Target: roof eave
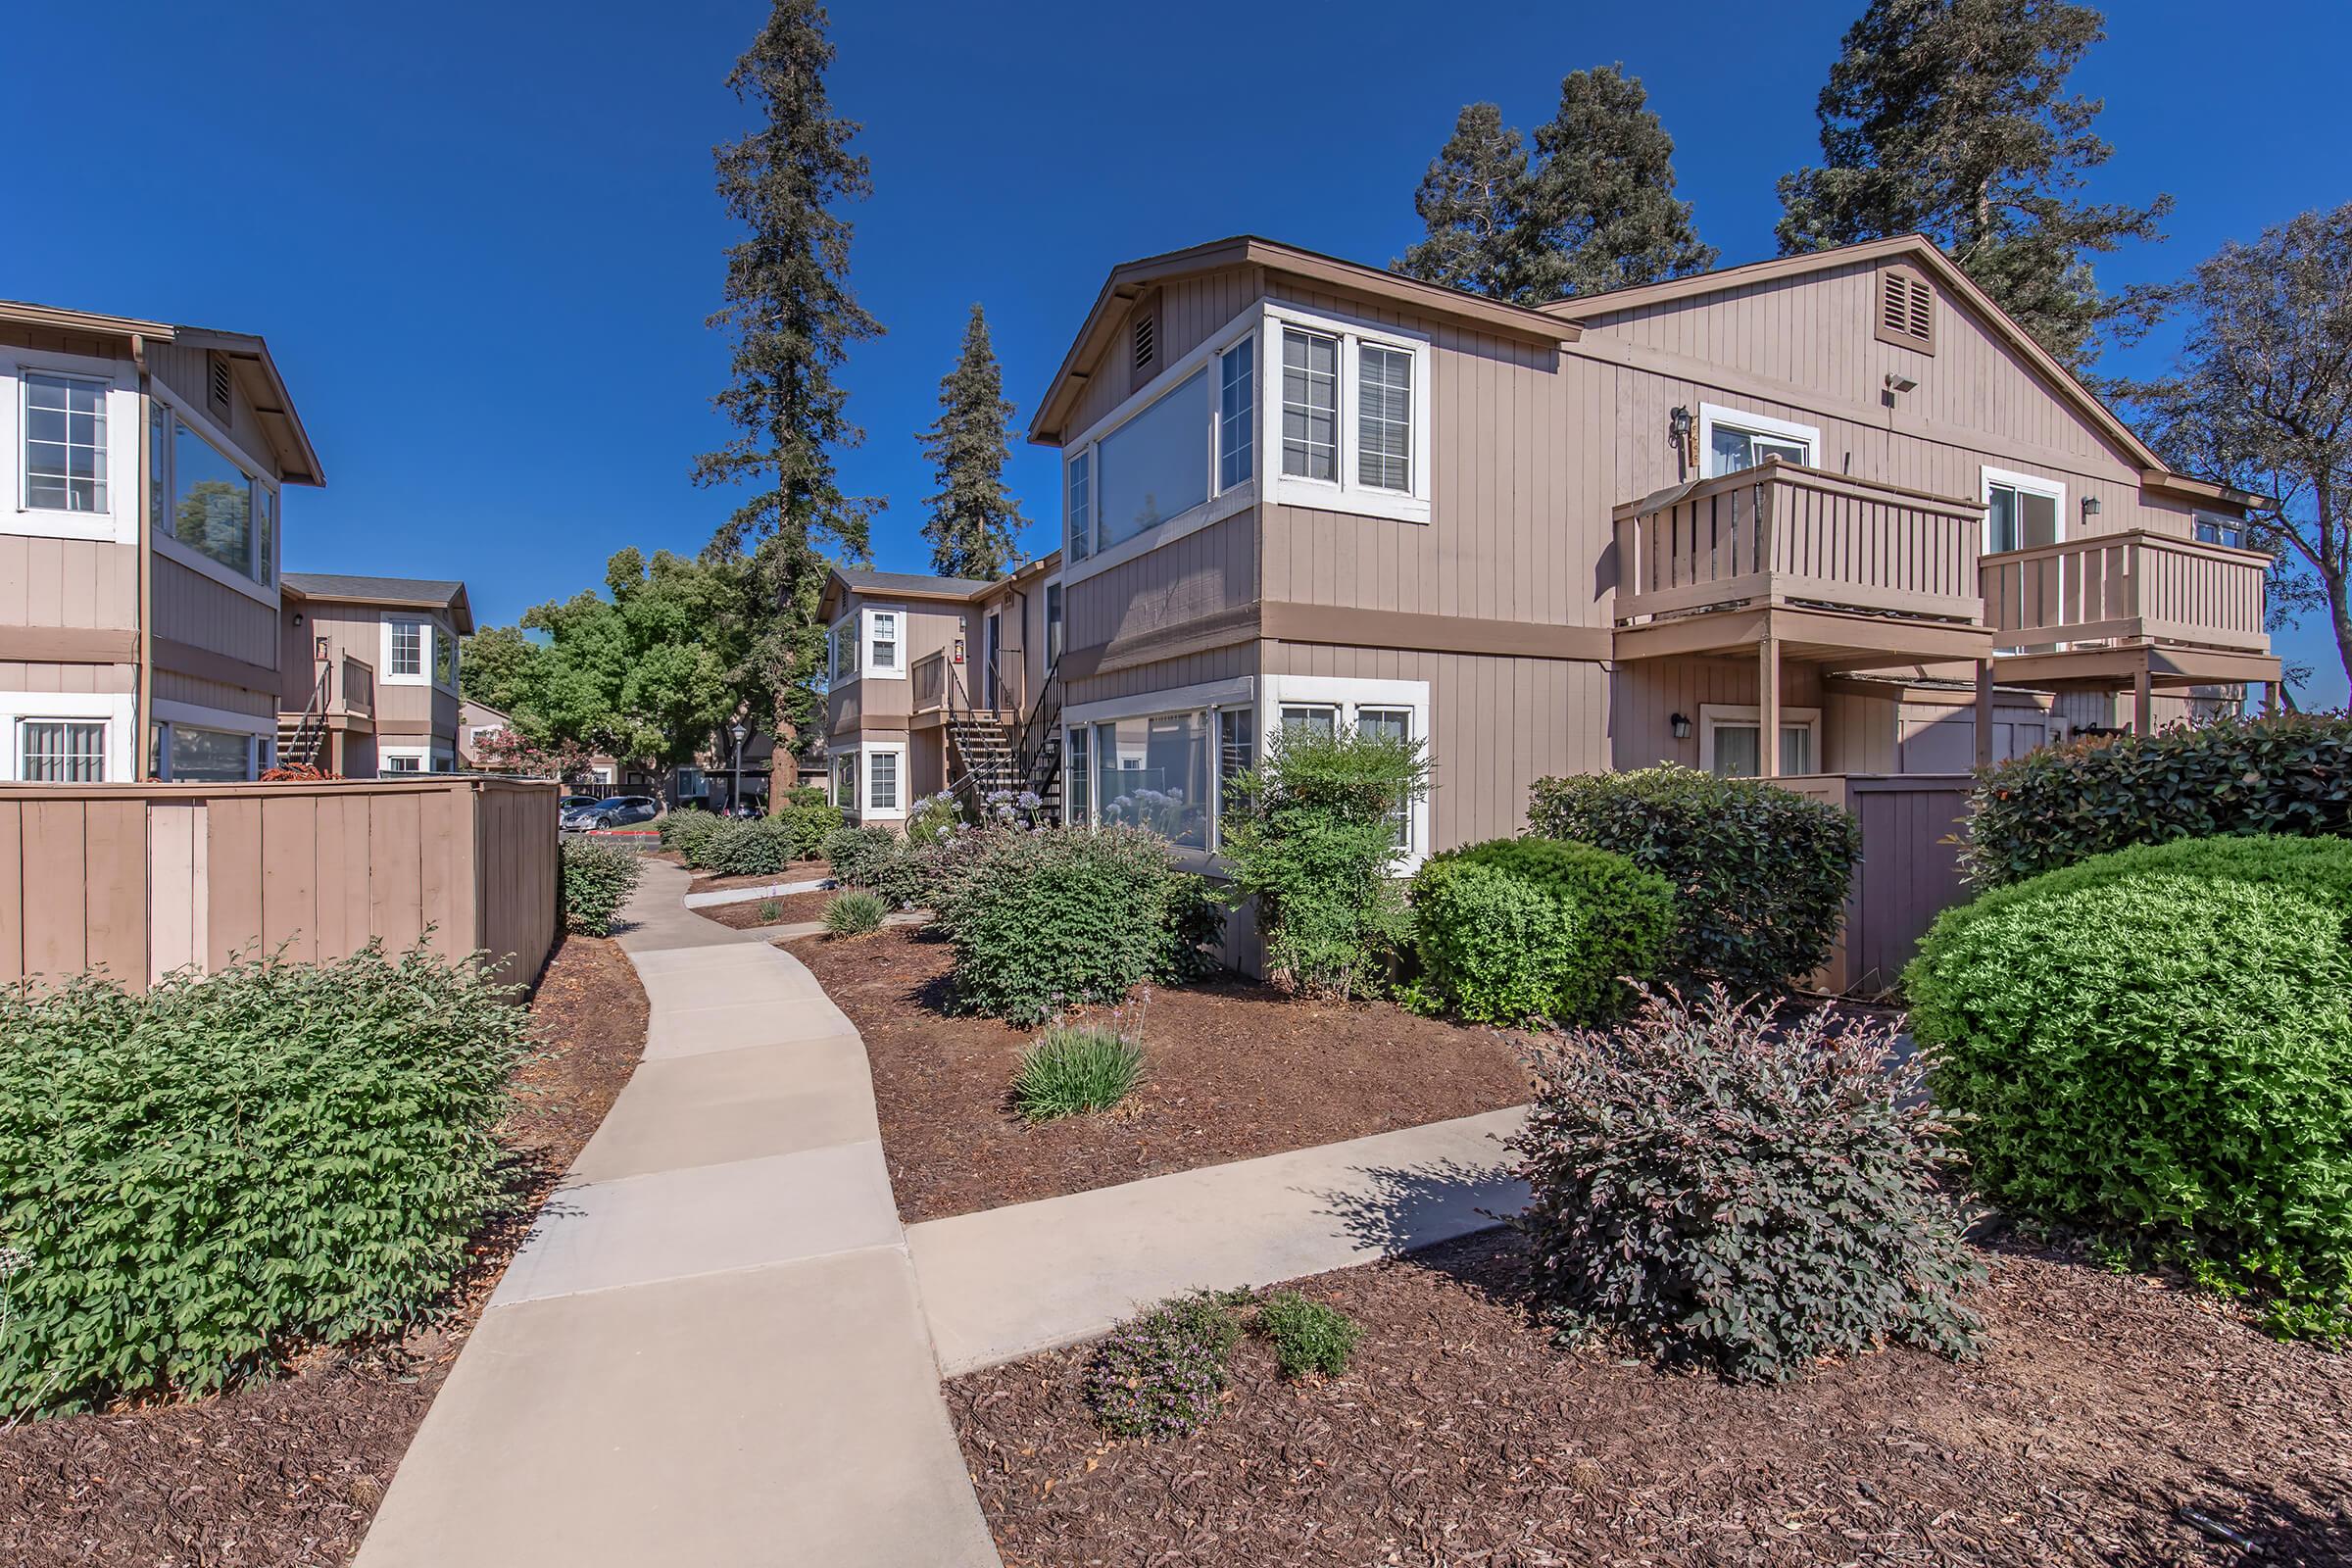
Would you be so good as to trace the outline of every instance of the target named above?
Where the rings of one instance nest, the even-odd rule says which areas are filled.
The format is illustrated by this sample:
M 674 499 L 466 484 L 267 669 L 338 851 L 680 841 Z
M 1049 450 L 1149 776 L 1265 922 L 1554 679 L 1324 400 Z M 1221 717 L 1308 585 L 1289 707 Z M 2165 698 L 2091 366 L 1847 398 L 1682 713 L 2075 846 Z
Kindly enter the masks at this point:
M 275 407 L 255 409 L 262 419 L 281 422 L 288 443 L 299 459 L 299 469 L 286 472 L 282 477 L 285 483 L 323 487 L 325 480 L 321 464 L 265 340 L 257 335 L 185 327 L 177 329 L 175 341 L 183 346 L 201 348 L 255 362 Z

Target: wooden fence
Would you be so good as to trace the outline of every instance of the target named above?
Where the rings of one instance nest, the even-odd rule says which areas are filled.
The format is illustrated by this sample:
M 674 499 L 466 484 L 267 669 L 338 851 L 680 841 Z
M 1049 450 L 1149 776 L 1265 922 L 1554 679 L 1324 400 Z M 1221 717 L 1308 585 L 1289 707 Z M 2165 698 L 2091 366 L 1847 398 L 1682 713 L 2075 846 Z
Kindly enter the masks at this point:
M 1818 990 L 1877 996 L 1893 988 L 1922 936 L 1938 913 L 1970 897 L 1959 868 L 1957 839 L 1968 815 L 1972 777 L 1966 774 L 1850 775 L 1785 777 L 1772 781 L 1781 787 L 1848 808 L 1861 823 L 1862 853 L 1849 892 L 1844 925 L 1829 963 L 1812 978 Z
M 428 933 L 433 947 L 452 956 L 486 949 L 520 982 L 534 981 L 557 935 L 560 913 L 556 784 L 499 779 L 418 779 L 279 784 L 0 785 L 0 983 L 101 970 L 136 988 L 183 966 L 216 969 L 237 954 L 279 949 L 308 962 L 341 957 L 376 936 L 398 950 Z

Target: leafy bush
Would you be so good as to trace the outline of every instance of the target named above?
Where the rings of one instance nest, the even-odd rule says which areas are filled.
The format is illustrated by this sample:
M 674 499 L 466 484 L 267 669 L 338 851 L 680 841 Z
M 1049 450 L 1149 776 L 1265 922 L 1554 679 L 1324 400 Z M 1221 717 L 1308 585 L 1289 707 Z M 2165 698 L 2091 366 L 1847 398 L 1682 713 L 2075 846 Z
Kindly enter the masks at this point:
M 1142 1047 L 1115 1030 L 1086 1025 L 1055 1025 L 1046 1030 L 1024 1052 L 1012 1087 L 1012 1103 L 1024 1118 L 1033 1123 L 1113 1107 L 1135 1088 L 1143 1073 Z
M 1227 800 L 1234 804 L 1222 828 L 1221 850 L 1236 900 L 1254 897 L 1269 968 L 1312 994 L 1346 998 L 1379 993 L 1391 958 L 1410 927 L 1393 872 L 1401 855 L 1392 814 L 1427 794 L 1427 766 L 1421 741 L 1342 730 L 1330 734 L 1301 725 L 1279 729 L 1261 765 L 1227 783 Z
M 844 827 L 845 818 L 841 809 L 822 801 L 821 793 L 815 802 L 795 801 L 776 817 L 789 841 L 793 858 L 808 859 L 820 857 L 829 838 Z
M 2312 836 L 2352 834 L 2352 715 L 2284 714 L 2266 718 L 2228 717 L 2192 727 L 2177 726 L 2151 736 L 2091 739 L 2030 753 L 1983 773 L 1976 788 L 1962 862 L 1976 886 L 1997 887 L 2126 846 L 2220 835 L 2275 834 Z
M 233 964 L 206 978 L 180 972 L 136 995 L 87 975 L 44 995 L 0 992 L 0 1233 L 22 1251 L 0 1326 L 0 1411 L 68 1411 L 127 1395 L 204 1393 L 275 1366 L 306 1344 L 342 1342 L 410 1325 L 458 1278 L 473 1236 L 504 1198 L 493 1127 L 506 1105 L 505 1079 L 521 1051 L 528 1016 L 472 961 L 452 963 L 422 948 L 394 957 L 373 944 L 347 959 L 318 966 L 271 957 Z
M 825 928 L 832 936 L 851 936 L 868 933 L 880 928 L 887 911 L 882 900 L 873 893 L 862 890 L 850 890 L 840 894 L 826 904 L 822 918 Z
M 783 871 L 795 858 L 792 838 L 785 818 L 723 819 L 706 840 L 700 863 L 714 875 L 727 876 L 774 875 Z
M 1200 1293 L 1170 1299 L 1118 1328 L 1096 1348 L 1085 1378 L 1086 1398 L 1100 1425 L 1116 1437 L 1151 1439 L 1187 1436 L 1199 1430 L 1215 1412 L 1228 1381 L 1228 1359 L 1241 1331 L 1229 1298 Z
M 2352 955 L 2345 938 L 2352 843 L 2270 838 L 2182 842 L 2098 858 L 2003 890 L 1938 917 L 1904 975 L 1916 1036 L 1942 1055 L 1933 1081 L 1939 1101 L 1957 1113 L 1982 1187 L 2006 1207 L 2092 1228 L 2127 1246 L 2182 1261 L 2214 1289 L 2260 1297 L 2273 1329 L 2336 1341 L 2352 1335 Z
M 562 890 L 566 930 L 594 936 L 609 935 L 612 919 L 636 888 L 643 867 L 635 851 L 616 842 L 576 835 L 564 838 L 560 849 Z
M 1850 812 L 1757 780 L 1720 778 L 1674 764 L 1635 771 L 1539 780 L 1533 789 L 1531 831 L 1613 851 L 1666 879 L 1678 897 L 1678 926 L 1667 959 L 1681 976 L 1719 979 L 1739 995 L 1773 990 L 1819 967 L 1827 958 L 1840 920 L 1860 844 L 1859 826 Z
M 1500 839 L 1433 857 L 1414 879 L 1412 896 L 1417 951 L 1426 971 L 1415 993 L 1473 1021 L 1515 1023 L 1541 1017 L 1563 1023 L 1596 1023 L 1622 1014 L 1633 998 L 1625 980 L 1649 981 L 1660 968 L 1676 923 L 1673 888 L 1621 855 L 1556 839 Z
M 1720 984 L 1696 1006 L 1646 990 L 1636 1016 L 1613 1033 L 1583 1032 L 1536 1049 L 1540 1091 L 1527 1129 L 1512 1142 L 1534 1199 L 1518 1224 L 1532 1244 L 1539 1296 L 1565 1327 L 1614 1326 L 1667 1360 L 1705 1363 L 1738 1380 L 1785 1380 L 1824 1354 L 1864 1352 L 1889 1340 L 1956 1355 L 1972 1352 L 1979 1325 L 1961 1293 L 1981 1275 L 1936 1175 L 1950 1156 L 1940 1125 L 1919 1096 L 1920 1064 L 1893 1056 L 1891 1025 L 1858 1022 L 1832 1034 L 1826 1007 L 1781 1029 L 1763 1001 L 1734 1004 Z
M 783 793 L 784 804 L 794 807 L 820 807 L 836 810 L 828 800 L 826 788 L 818 785 L 795 785 L 787 787 Z
M 1282 1291 L 1265 1298 L 1256 1310 L 1253 1327 L 1271 1343 L 1282 1377 L 1297 1380 L 1314 1373 L 1329 1377 L 1341 1375 L 1363 1334 L 1361 1326 L 1336 1308 L 1311 1299 L 1296 1291 Z
M 834 879 L 847 887 L 871 888 L 883 863 L 900 853 L 904 842 L 890 829 L 876 825 L 838 828 L 823 839 L 820 852 L 828 861 Z
M 687 851 L 687 841 L 698 843 L 717 826 L 719 818 L 706 808 L 689 806 L 664 813 L 657 819 L 656 826 L 659 841 L 662 848 Z
M 1146 979 L 1173 980 L 1203 972 L 1213 962 L 1198 944 L 1215 909 L 1200 879 L 1176 868 L 1166 840 L 1137 828 L 1052 828 L 970 836 L 977 848 L 958 878 L 937 901 L 937 925 L 956 949 L 955 983 L 960 1006 L 1016 1021 L 1037 1021 L 1067 1004 L 1117 1001 Z
M 912 843 L 923 844 L 945 839 L 963 823 L 963 812 L 953 795 L 943 792 L 914 801 L 906 822 L 906 837 Z

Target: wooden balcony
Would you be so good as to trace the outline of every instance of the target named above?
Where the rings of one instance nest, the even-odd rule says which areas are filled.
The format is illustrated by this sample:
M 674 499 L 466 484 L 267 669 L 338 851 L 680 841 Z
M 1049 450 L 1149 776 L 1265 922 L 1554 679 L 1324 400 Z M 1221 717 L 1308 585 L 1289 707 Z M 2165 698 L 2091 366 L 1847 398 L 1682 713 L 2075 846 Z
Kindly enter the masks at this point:
M 2142 531 L 2130 531 L 1984 556 L 1980 575 L 1987 621 L 1994 630 L 1996 651 L 2007 653 L 2051 649 L 2058 645 L 2150 643 L 2264 656 L 2271 650 L 2265 626 L 2265 573 L 2269 559 L 2260 553 Z
M 1686 484 L 1617 508 L 1614 516 L 1617 579 L 1614 613 L 1620 659 L 1726 652 L 1770 639 L 1785 641 L 1796 656 L 1856 668 L 1899 662 L 1982 657 L 1986 646 L 1977 569 L 1983 514 L 1981 505 L 1794 466 L 1776 458 L 1750 469 Z
M 340 660 L 338 674 L 332 690 L 329 710 L 354 717 L 372 718 L 375 695 L 373 666 L 368 662 L 346 654 Z
M 938 714 L 944 711 L 948 704 L 949 676 L 947 654 L 940 650 L 916 660 L 910 667 L 912 712 L 916 715 Z

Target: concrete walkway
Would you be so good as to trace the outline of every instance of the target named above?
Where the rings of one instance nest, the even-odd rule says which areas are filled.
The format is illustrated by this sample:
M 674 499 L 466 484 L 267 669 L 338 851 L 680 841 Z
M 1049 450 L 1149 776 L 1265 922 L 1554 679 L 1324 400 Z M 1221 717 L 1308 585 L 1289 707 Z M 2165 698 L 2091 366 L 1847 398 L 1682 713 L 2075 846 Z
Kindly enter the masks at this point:
M 684 907 L 696 908 L 753 902 L 764 899 L 823 890 L 834 885 L 828 877 L 757 886 L 720 889 L 684 895 L 681 901 Z
M 937 1369 L 880 1148 L 867 1063 L 857 1032 L 768 931 L 733 931 L 686 910 L 683 869 L 650 860 L 621 939 L 652 1003 L 645 1058 L 508 1271 L 403 1462 L 357 1561 L 360 1568 L 634 1568 L 649 1564 L 824 1564 L 831 1568 L 995 1568 L 997 1557 L 939 1395 Z
M 1343 1268 L 1488 1229 L 1524 1206 L 1527 1196 L 1498 1142 L 1524 1124 L 1520 1107 L 914 1225 L 906 1233 L 941 1369 L 951 1376 L 1101 1335 L 1143 1305 L 1186 1291 L 1261 1285 Z

